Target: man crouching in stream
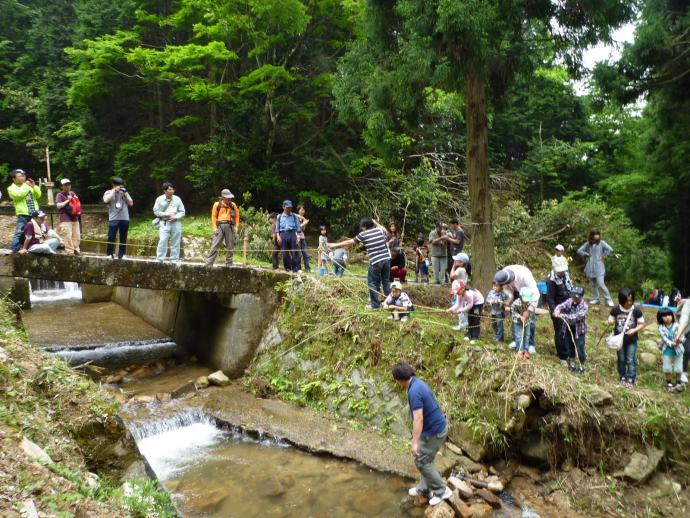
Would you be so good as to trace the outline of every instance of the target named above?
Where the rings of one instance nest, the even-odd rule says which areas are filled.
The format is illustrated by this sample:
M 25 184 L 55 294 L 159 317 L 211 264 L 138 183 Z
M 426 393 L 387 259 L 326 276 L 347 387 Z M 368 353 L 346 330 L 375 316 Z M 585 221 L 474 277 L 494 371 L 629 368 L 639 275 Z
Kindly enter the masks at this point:
M 446 439 L 448 431 L 447 422 L 431 390 L 425 382 L 415 377 L 414 369 L 408 363 L 397 363 L 392 370 L 393 377 L 399 386 L 407 390 L 409 404 L 413 420 L 412 431 L 412 443 L 411 450 L 417 468 L 421 475 L 420 483 L 409 490 L 409 496 L 430 495 L 429 505 L 434 506 L 451 497 L 453 492 L 446 486 L 434 464 L 436 455 Z

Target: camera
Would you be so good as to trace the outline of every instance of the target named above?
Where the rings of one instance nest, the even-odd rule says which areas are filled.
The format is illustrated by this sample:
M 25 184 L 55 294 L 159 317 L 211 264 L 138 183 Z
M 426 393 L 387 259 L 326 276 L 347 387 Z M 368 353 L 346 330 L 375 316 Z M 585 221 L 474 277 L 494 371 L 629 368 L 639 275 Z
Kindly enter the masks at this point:
M 120 188 L 120 192 L 125 193 L 127 193 L 127 190 L 124 185 L 121 185 Z

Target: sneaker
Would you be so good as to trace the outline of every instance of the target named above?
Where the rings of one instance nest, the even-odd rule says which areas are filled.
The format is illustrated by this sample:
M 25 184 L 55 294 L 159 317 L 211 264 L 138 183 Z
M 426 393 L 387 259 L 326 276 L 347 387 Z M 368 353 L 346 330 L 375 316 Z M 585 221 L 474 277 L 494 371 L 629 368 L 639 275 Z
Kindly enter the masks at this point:
M 588 303 L 591 305 L 597 305 L 601 302 L 598 300 L 592 300 Z
M 422 490 L 417 487 L 413 487 L 408 490 L 408 492 L 409 496 L 413 497 L 422 496 L 426 496 L 428 495 L 428 491 Z
M 577 369 L 576 363 L 572 362 L 568 365 L 568 369 L 572 372 L 575 372 Z
M 470 341 L 470 345 L 474 345 L 476 344 L 476 340 L 472 339 Z
M 458 325 L 452 327 L 452 330 L 456 331 L 460 331 L 464 328 L 462 326 Z
M 536 348 L 533 346 L 529 346 L 528 351 L 529 354 L 536 354 Z
M 379 308 L 377 307 L 373 307 L 372 305 L 368 304 L 365 306 L 365 310 L 376 310 Z
M 470 341 L 470 337 L 466 336 L 462 339 L 464 339 L 464 341 Z
M 114 258 L 115 257 L 111 254 L 109 255 L 108 256 L 107 254 L 106 259 L 113 260 Z
M 625 387 L 627 387 L 627 382 L 626 377 L 625 379 L 624 377 L 620 379 L 620 384 Z
M 128 260 L 129 258 L 128 256 L 124 255 L 121 257 L 119 257 L 119 259 L 124 260 Z
M 585 374 L 585 367 L 582 365 L 580 365 L 577 369 L 576 373 L 581 375 Z
M 435 506 L 439 504 L 444 500 L 450 499 L 453 494 L 453 492 L 449 489 L 451 488 L 446 487 L 444 493 L 440 497 L 435 495 L 429 500 L 429 505 L 431 506 Z
M 394 320 L 394 316 L 395 315 L 391 314 L 387 317 L 387 320 Z
M 608 300 L 606 303 L 607 306 L 610 307 L 614 307 L 615 305 L 613 301 L 612 300 Z
M 635 387 L 635 380 L 629 379 L 627 381 L 627 388 L 632 389 L 636 388 Z
M 671 383 L 667 383 L 666 387 L 666 391 L 670 393 L 673 393 L 674 391 L 674 385 Z
M 403 322 L 407 322 L 409 318 L 410 317 L 404 316 L 400 318 L 400 321 Z
M 515 341 L 511 341 L 509 345 L 508 344 L 509 349 L 516 349 L 517 345 Z
M 679 393 L 683 392 L 684 390 L 684 385 L 681 383 L 677 383 L 674 388 L 674 392 Z
M 681 375 L 681 380 L 680 378 L 681 383 L 686 384 L 688 383 L 688 374 L 687 372 L 683 372 Z

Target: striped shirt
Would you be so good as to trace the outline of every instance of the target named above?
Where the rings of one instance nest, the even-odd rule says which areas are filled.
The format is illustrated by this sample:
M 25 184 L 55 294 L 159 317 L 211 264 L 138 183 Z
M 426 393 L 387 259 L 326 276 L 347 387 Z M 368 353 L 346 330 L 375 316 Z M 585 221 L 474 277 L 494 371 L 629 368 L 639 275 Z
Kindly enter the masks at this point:
M 370 265 L 374 265 L 391 259 L 391 256 L 389 248 L 387 244 L 387 235 L 383 230 L 377 227 L 375 227 L 359 233 L 353 240 L 357 243 L 363 243 L 367 251 Z

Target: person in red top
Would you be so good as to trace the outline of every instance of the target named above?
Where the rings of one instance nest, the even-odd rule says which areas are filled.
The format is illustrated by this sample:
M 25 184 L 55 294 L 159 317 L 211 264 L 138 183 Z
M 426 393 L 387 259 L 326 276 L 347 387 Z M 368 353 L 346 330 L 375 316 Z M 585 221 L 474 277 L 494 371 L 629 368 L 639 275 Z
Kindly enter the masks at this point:
M 80 230 L 81 208 L 81 203 L 77 195 L 72 190 L 71 180 L 64 178 L 61 181 L 62 192 L 58 193 L 55 199 L 56 206 L 59 210 L 59 218 L 58 233 L 64 242 L 65 248 L 65 252 L 68 254 L 80 255 L 80 248 L 81 234 Z
M 233 262 L 233 250 L 235 245 L 236 235 L 239 228 L 239 210 L 236 204 L 233 202 L 234 196 L 229 189 L 222 189 L 220 199 L 213 204 L 211 212 L 212 227 L 214 233 L 210 252 L 207 258 L 207 266 L 212 266 L 217 256 L 220 246 L 224 241 L 226 248 L 226 266 L 232 266 Z

